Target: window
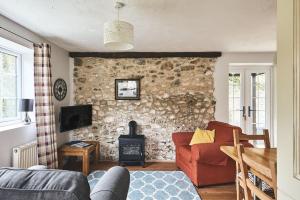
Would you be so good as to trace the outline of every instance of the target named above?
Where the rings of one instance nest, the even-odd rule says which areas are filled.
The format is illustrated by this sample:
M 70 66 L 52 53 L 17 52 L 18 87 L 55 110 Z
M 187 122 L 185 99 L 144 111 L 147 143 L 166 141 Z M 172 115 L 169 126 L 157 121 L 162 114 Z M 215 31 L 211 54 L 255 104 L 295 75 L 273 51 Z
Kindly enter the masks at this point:
M 21 120 L 21 116 L 18 110 L 19 99 L 21 99 L 21 58 L 20 54 L 4 49 L 0 48 L 0 125 L 2 125 L 13 122 Z

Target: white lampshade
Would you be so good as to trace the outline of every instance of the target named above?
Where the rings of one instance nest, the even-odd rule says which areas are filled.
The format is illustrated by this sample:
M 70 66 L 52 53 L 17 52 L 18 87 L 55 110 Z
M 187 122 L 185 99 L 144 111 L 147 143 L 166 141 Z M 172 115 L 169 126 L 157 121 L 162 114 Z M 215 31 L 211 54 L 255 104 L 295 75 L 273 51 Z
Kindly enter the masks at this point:
M 104 25 L 104 46 L 110 49 L 115 50 L 129 50 L 133 48 L 134 47 L 133 43 L 134 33 L 134 29 L 133 25 L 127 22 L 123 21 L 119 21 L 115 20 L 117 21 L 106 22 Z

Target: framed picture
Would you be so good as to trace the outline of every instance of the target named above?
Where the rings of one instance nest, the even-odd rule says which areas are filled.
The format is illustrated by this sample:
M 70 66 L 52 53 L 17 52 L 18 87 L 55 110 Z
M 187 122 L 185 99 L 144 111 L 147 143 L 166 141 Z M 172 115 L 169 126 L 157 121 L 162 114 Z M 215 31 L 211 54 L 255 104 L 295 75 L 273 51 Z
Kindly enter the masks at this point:
M 118 100 L 139 100 L 140 98 L 140 79 L 116 79 L 115 82 L 115 99 Z

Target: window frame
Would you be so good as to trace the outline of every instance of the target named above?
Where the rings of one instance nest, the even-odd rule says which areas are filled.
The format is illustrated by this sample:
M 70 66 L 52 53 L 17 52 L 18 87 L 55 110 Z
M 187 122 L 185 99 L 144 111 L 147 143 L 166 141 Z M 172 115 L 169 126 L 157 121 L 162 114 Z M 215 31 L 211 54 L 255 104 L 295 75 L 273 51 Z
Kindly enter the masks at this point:
M 17 124 L 22 122 L 22 114 L 23 113 L 19 112 L 19 104 L 21 97 L 22 99 L 23 84 L 23 71 L 22 58 L 22 54 L 14 50 L 10 49 L 0 46 L 0 52 L 14 56 L 18 57 L 17 58 L 16 76 L 17 94 L 16 100 L 17 100 L 16 108 L 17 110 L 17 117 L 11 118 L 7 118 L 7 120 L 0 120 L 0 127 L 7 126 L 14 124 Z

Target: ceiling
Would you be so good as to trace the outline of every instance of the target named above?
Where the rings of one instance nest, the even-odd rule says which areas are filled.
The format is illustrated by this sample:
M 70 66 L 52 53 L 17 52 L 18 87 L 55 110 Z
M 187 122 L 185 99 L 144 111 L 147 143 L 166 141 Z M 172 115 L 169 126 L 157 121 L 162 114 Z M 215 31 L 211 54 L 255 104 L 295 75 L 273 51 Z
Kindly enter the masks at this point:
M 120 11 L 120 18 L 129 22 L 135 26 L 135 47 L 132 51 L 152 51 L 156 52 L 165 51 L 173 52 L 196 51 L 248 52 L 276 51 L 276 0 L 127 0 L 128 5 Z M 103 47 L 103 26 L 104 22 L 117 18 L 113 6 L 113 0 L 8 0 L 0 0 L 0 13 L 10 19 L 20 24 L 61 47 L 69 51 L 109 51 Z

